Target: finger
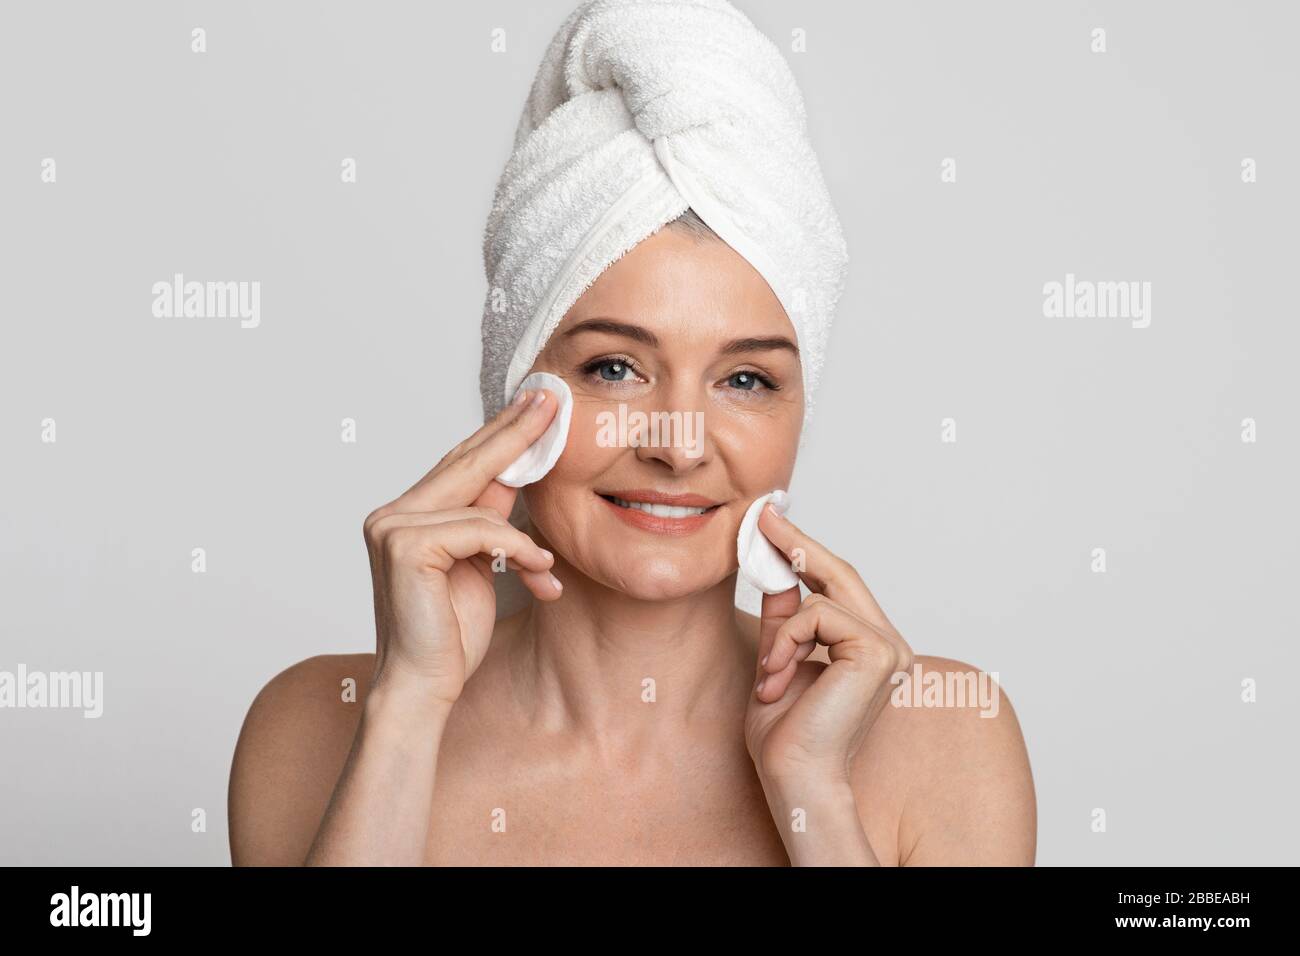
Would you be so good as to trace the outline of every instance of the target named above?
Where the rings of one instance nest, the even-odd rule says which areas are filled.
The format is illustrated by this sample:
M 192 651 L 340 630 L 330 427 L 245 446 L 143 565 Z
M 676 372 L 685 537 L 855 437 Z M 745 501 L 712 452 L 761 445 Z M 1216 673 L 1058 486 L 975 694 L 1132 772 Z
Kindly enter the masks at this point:
M 807 642 L 809 643 L 800 644 L 795 651 L 793 659 L 795 663 L 801 662 L 809 657 L 818 645 L 818 642 Z
M 563 586 L 561 581 L 551 571 L 539 571 L 519 570 L 519 577 L 531 593 L 539 599 L 545 601 L 553 601 L 562 596 Z
M 763 508 L 759 520 L 760 530 L 791 562 L 801 580 L 813 592 L 821 594 L 842 605 L 873 625 L 892 630 L 892 625 L 853 566 L 826 548 L 768 505 Z
M 491 509 L 470 507 L 434 512 L 402 512 L 390 511 L 386 507 L 371 513 L 367 518 L 363 527 L 365 541 L 372 556 L 382 551 L 386 537 L 394 528 L 443 524 L 450 521 L 479 517 L 497 524 L 507 524 L 507 520 Z
M 765 670 L 772 672 L 761 687 L 760 699 L 771 702 L 780 698 L 797 672 L 798 663 L 807 657 L 818 643 L 827 646 L 832 664 L 838 661 L 856 661 L 862 669 L 887 670 L 889 675 L 911 669 L 913 657 L 910 647 L 896 633 L 876 627 L 821 595 L 813 594 L 804 603 L 804 607 L 778 630 Z M 841 680 L 854 680 L 849 672 L 832 669 L 831 674 L 839 673 Z
M 786 591 L 775 594 L 764 594 L 761 603 L 759 638 L 755 679 L 763 676 L 762 661 L 769 653 L 778 628 L 791 616 L 800 609 L 800 591 L 797 585 Z
M 482 507 L 470 507 L 437 512 L 391 513 L 376 519 L 367 529 L 368 539 L 375 550 L 382 550 L 385 535 L 395 528 L 437 525 L 455 521 L 477 518 L 515 530 L 506 519 L 494 510 Z M 474 555 L 468 560 L 481 562 L 481 567 L 488 573 L 500 573 L 499 559 L 506 558 L 505 567 L 517 572 L 521 580 L 530 591 L 542 600 L 555 600 L 562 592 L 562 584 L 550 570 L 533 570 L 507 554 L 503 549 L 493 549 L 488 555 Z M 542 553 L 553 560 L 551 553 L 539 547 Z M 525 532 L 518 532 L 531 541 Z
M 469 505 L 483 495 L 495 478 L 545 432 L 558 410 L 558 400 L 548 390 L 538 390 L 519 414 L 480 443 L 467 451 L 410 493 L 419 510 L 439 510 L 450 507 Z
M 527 408 L 529 402 L 534 396 L 534 390 L 520 390 L 514 397 L 511 402 L 503 407 L 492 420 L 479 429 L 465 441 L 462 447 L 462 453 L 468 451 L 477 446 L 501 429 L 505 427 Z
M 557 599 L 562 593 L 562 584 L 552 570 L 541 571 L 531 570 L 512 558 L 505 558 L 504 567 L 515 572 L 527 589 L 541 600 L 548 601 Z M 485 575 L 501 574 L 502 568 L 500 561 L 504 556 L 499 549 L 495 549 L 490 559 L 484 555 L 476 555 L 467 560 L 476 564 Z
M 551 570 L 533 570 L 521 565 L 513 559 L 506 559 L 504 563 L 506 568 L 516 573 L 521 582 L 537 598 L 544 601 L 556 600 L 562 593 L 562 584 Z M 467 560 L 478 567 L 485 577 L 490 577 L 495 586 L 496 575 L 502 573 L 501 558 L 499 552 L 490 558 L 483 555 L 476 555 Z
M 513 509 L 519 489 L 504 485 L 493 479 L 473 503 L 474 507 L 490 509 L 504 518 L 508 519 Z
M 552 553 L 542 548 L 527 534 L 515 528 L 494 512 L 489 512 L 490 518 L 471 518 L 445 523 L 444 527 L 456 529 L 446 549 L 454 558 L 459 556 L 484 562 L 490 572 L 495 572 L 495 562 L 504 556 L 506 565 L 513 568 L 526 588 L 541 601 L 557 600 L 562 595 L 562 584 L 550 569 L 555 562 Z M 489 532 L 484 538 L 479 551 L 472 551 L 476 544 L 474 521 L 485 521 L 489 527 L 494 526 L 506 534 L 508 539 L 518 543 L 516 551 Z
M 521 391 L 510 404 L 503 407 L 495 416 L 467 438 L 448 451 L 439 462 L 408 489 L 394 503 L 401 502 L 406 503 L 410 494 L 426 484 L 449 464 L 480 444 L 489 437 L 508 425 L 522 413 L 533 393 L 529 391 Z
M 508 524 L 479 516 L 427 523 L 398 523 L 404 516 L 394 515 L 382 520 L 394 523 L 383 529 L 378 539 L 378 549 L 391 563 L 407 562 L 444 572 L 450 571 L 455 562 L 481 555 L 491 558 L 502 557 L 513 560 L 525 571 L 548 572 L 554 561 L 553 555 L 540 547 L 526 534 Z
M 556 399 L 548 393 L 533 390 L 526 402 L 508 405 L 490 422 L 448 452 L 438 464 L 384 509 L 394 511 L 433 511 L 472 504 L 486 488 L 492 479 L 545 431 L 558 406 Z M 478 462 L 475 474 L 487 472 L 495 460 L 500 460 L 499 466 L 483 476 L 472 493 L 466 489 L 473 483 L 466 481 L 466 462 Z M 458 479 L 449 483 L 443 479 L 458 467 L 460 471 Z M 486 461 L 482 456 L 482 450 L 495 442 L 494 450 Z
M 794 658 L 798 649 L 805 646 L 810 651 L 819 643 L 829 646 L 846 641 L 860 639 L 869 625 L 833 602 L 824 599 L 807 601 L 801 610 L 786 621 L 778 628 L 763 668 L 770 674 L 784 670 Z
M 499 525 L 507 525 L 508 521 L 493 509 L 471 506 L 431 512 L 390 512 L 376 518 L 367 526 L 373 538 L 381 537 L 386 531 L 399 527 L 423 525 L 433 525 L 472 518 L 481 518 Z
M 762 703 L 771 703 L 780 699 L 797 673 L 798 669 L 798 662 L 791 660 L 787 666 L 777 673 L 771 674 L 765 672 L 755 689 L 756 696 Z
M 508 520 L 513 508 L 520 489 L 505 485 L 493 479 L 487 485 L 483 492 L 473 502 L 474 506 L 491 508 Z M 533 393 L 529 392 L 525 393 L 531 397 Z

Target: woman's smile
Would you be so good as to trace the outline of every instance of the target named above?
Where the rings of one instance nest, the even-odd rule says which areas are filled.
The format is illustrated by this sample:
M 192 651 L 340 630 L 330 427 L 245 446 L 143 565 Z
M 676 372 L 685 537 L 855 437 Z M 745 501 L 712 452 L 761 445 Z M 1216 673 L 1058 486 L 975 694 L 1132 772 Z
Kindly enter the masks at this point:
M 373 653 L 316 655 L 282 671 L 256 695 L 240 732 L 226 797 L 232 863 L 266 866 L 1003 866 L 1033 863 L 1036 820 L 1032 777 L 1020 726 L 993 673 L 947 658 L 917 658 L 852 565 L 786 516 L 791 480 L 847 272 L 847 245 L 810 138 L 811 112 L 780 47 L 726 0 L 582 0 L 546 46 L 480 237 L 487 284 L 479 338 L 484 419 L 402 494 L 366 514 L 361 530 L 374 607 Z M 436 307 L 433 360 L 411 365 L 408 393 L 392 395 L 391 419 L 432 404 L 440 421 L 460 415 L 437 367 L 465 370 L 451 302 Z M 860 389 L 832 440 L 848 440 L 850 456 L 817 466 L 905 472 L 913 463 L 862 435 L 860 415 L 897 416 L 898 408 L 866 402 Z M 867 542 L 872 566 L 903 574 L 928 543 L 903 530 L 901 564 L 889 566 L 888 533 Z M 839 347 L 850 376 L 880 361 L 860 337 Z M 857 545 L 872 515 L 861 500 L 852 522 L 830 529 Z M 919 579 L 911 601 L 945 600 L 944 580 Z M 1086 778 L 1073 815 L 1108 797 Z M 991 628 L 972 627 L 947 641 L 997 642 Z M 271 515 L 299 503 L 291 488 L 261 509 Z M 1079 643 L 1070 629 L 1053 637 L 1066 661 Z M 281 565 L 305 564 L 290 535 Z M 916 393 L 920 423 L 941 410 Z M 428 440 L 423 426 L 407 436 L 418 449 Z M 390 350 L 412 350 L 410 338 L 385 343 Z
M 621 489 L 596 492 L 608 508 L 621 520 L 633 527 L 659 534 L 682 535 L 693 533 L 708 523 L 720 506 L 720 502 L 695 494 L 675 494 L 646 489 Z

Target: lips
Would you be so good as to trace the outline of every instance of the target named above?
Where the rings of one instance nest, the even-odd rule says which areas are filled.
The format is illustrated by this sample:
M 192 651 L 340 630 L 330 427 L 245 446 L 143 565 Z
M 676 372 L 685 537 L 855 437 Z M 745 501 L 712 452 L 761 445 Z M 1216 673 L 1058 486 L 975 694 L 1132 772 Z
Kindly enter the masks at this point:
M 633 527 L 661 534 L 689 534 L 704 526 L 718 509 L 719 503 L 699 495 L 691 494 L 671 494 L 645 489 L 630 489 L 596 493 L 618 518 Z

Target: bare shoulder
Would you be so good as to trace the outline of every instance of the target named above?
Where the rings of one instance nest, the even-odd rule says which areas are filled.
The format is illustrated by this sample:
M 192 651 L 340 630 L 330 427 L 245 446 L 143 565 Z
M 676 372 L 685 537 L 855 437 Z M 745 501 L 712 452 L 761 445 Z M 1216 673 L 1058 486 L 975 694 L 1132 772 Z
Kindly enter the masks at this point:
M 319 655 L 298 662 L 271 678 L 255 697 L 244 720 L 233 757 L 228 796 L 228 820 L 233 865 L 299 865 L 304 861 L 350 750 L 374 666 L 374 654 Z
M 877 852 L 900 865 L 1033 865 L 1036 851 L 1036 799 L 1026 744 L 1012 703 L 994 674 L 962 661 L 935 656 L 915 655 L 910 680 L 893 687 L 890 701 L 876 718 L 850 767 L 863 824 Z M 739 610 L 736 617 L 751 644 L 757 647 L 759 620 Z M 819 646 L 808 659 L 829 662 L 824 647 Z
M 891 765 L 906 783 L 898 826 L 899 865 L 1033 865 L 1036 848 L 1036 802 L 1028 753 L 1015 709 L 994 675 L 966 662 L 946 658 L 916 655 L 910 679 L 898 685 L 872 731 L 888 738 Z

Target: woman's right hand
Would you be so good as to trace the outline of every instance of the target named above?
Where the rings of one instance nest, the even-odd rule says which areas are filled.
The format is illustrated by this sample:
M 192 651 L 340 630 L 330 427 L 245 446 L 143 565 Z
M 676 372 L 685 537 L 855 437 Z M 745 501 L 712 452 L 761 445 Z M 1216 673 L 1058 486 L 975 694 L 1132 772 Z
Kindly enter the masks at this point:
M 496 620 L 494 568 L 514 568 L 530 591 L 541 601 L 560 597 L 560 584 L 550 572 L 554 557 L 507 521 L 518 492 L 494 479 L 546 430 L 558 407 L 555 396 L 540 389 L 526 394 L 449 452 L 428 474 L 397 499 L 371 512 L 363 523 L 373 582 L 377 637 L 376 664 L 373 687 L 414 680 L 425 694 L 450 706 L 457 700 L 466 681 L 486 655 Z

